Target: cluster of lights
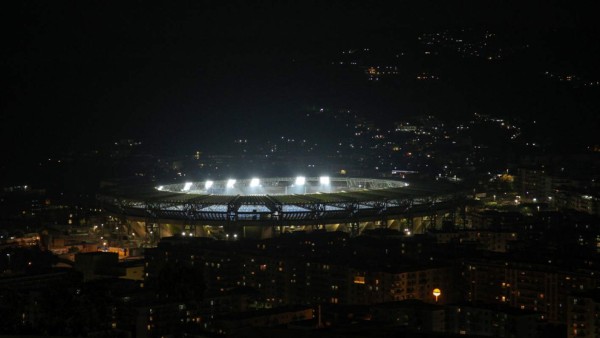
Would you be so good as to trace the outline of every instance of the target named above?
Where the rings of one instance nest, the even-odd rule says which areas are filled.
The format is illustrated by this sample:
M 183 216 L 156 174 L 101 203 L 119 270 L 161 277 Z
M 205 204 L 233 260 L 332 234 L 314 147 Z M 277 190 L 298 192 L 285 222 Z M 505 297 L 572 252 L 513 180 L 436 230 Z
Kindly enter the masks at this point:
M 295 185 L 301 186 L 306 184 L 306 177 L 302 176 L 295 177 Z M 252 178 L 249 183 L 249 187 L 260 187 L 260 178 Z M 330 178 L 327 176 L 321 176 L 319 179 L 319 183 L 322 185 L 330 185 Z M 228 188 L 233 188 L 236 182 L 236 179 L 228 179 L 226 186 Z M 206 186 L 205 184 L 206 190 L 213 185 L 213 181 L 206 181 Z
M 257 178 L 252 178 L 249 185 L 251 187 L 258 187 L 260 184 L 260 180 Z
M 305 185 L 307 181 L 305 176 L 297 176 L 295 179 L 295 186 L 301 186 Z M 330 185 L 331 181 L 329 176 L 320 176 L 319 179 L 319 185 Z M 252 178 L 249 183 L 249 187 L 254 188 L 260 187 L 260 178 Z M 236 179 L 228 179 L 226 183 L 226 189 L 233 189 L 236 183 Z M 192 182 L 186 182 L 181 190 L 182 192 L 186 192 L 190 191 L 194 183 Z M 211 189 L 214 185 L 214 181 L 210 180 L 206 180 L 204 184 L 205 191 Z M 164 186 L 160 185 L 156 189 L 160 191 L 164 190 Z
M 230 179 L 227 181 L 226 188 L 233 188 L 236 182 L 236 180 L 234 179 Z

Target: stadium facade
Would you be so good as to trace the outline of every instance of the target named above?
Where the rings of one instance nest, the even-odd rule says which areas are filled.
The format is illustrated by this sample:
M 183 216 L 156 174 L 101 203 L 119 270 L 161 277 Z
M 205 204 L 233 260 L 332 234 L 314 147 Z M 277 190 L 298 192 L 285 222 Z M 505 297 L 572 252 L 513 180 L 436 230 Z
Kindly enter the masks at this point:
M 98 196 L 105 210 L 128 227 L 130 231 L 155 241 L 163 237 L 176 235 L 191 236 L 208 236 L 231 239 L 244 237 L 267 238 L 284 232 L 317 230 L 344 231 L 356 235 L 369 228 L 390 228 L 410 234 L 420 233 L 431 227 L 440 228 L 445 221 L 455 225 L 465 221 L 465 195 L 454 187 L 437 184 L 415 184 L 391 179 L 308 177 L 275 177 L 277 178 L 188 182 L 158 186 L 116 187 L 106 190 Z

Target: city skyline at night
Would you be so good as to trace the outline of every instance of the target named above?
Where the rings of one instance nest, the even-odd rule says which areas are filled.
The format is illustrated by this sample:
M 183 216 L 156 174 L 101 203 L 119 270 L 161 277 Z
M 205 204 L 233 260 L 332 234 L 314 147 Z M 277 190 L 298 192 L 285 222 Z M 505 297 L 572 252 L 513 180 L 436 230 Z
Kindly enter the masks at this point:
M 0 335 L 36 337 L 346 337 L 600 337 L 600 118 L 600 27 L 591 3 L 482 1 L 420 2 L 312 1 L 237 1 L 147 2 L 17 2 L 2 12 L 4 50 L 0 64 L 4 77 L 0 107 Z

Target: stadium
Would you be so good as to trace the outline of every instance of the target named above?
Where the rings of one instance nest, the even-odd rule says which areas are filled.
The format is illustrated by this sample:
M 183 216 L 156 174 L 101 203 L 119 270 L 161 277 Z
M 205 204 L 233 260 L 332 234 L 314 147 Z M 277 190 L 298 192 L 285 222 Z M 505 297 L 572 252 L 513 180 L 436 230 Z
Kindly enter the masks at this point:
M 231 239 L 244 237 L 257 238 L 269 238 L 285 232 L 323 230 L 348 232 L 355 236 L 367 229 L 386 228 L 402 231 L 407 235 L 421 233 L 430 227 L 439 228 L 446 222 L 457 224 L 464 220 L 465 195 L 454 187 L 440 184 L 409 183 L 391 179 L 332 177 L 300 177 L 255 178 L 240 180 L 199 181 L 155 186 L 117 187 L 106 190 L 98 196 L 103 205 L 103 209 L 129 228 L 127 232 L 146 237 L 151 241 L 174 235 Z

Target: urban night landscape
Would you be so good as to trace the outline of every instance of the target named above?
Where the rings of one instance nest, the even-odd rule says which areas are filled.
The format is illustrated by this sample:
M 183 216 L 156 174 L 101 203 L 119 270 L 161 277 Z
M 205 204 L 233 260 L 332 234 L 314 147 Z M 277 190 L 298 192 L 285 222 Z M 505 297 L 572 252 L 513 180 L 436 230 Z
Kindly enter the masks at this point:
M 3 75 L 0 108 L 0 337 L 495 337 L 600 337 L 600 25 L 592 2 L 430 1 L 200 1 L 156 2 L 138 1 L 18 1 L 2 10 L 3 51 L 0 63 Z

